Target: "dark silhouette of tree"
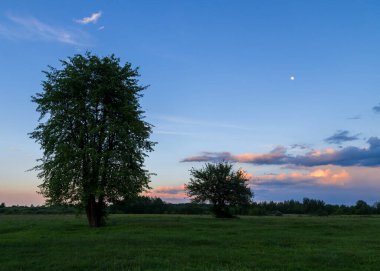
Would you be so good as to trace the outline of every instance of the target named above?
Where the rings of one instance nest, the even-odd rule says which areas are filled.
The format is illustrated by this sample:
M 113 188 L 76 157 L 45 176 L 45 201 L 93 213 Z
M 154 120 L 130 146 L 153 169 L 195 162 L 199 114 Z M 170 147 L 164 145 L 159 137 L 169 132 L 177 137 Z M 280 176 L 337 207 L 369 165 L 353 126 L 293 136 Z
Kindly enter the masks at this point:
M 150 141 L 151 125 L 143 120 L 143 112 L 139 104 L 140 92 L 146 88 L 138 84 L 138 70 L 133 68 L 129 62 L 120 66 L 120 60 L 113 55 L 103 58 L 87 53 L 83 55 L 76 55 L 61 62 L 62 69 L 50 68 L 45 72 L 46 80 L 42 82 L 43 90 L 31 99 L 37 104 L 37 110 L 40 114 L 39 124 L 30 136 L 40 144 L 43 151 L 43 157 L 39 160 L 40 164 L 33 168 L 39 171 L 38 176 L 44 181 L 40 186 L 41 193 L 46 197 L 49 204 L 56 204 L 65 203 L 82 205 L 86 210 L 89 226 L 98 227 L 104 224 L 105 208 L 108 203 L 134 196 L 148 188 L 150 174 L 143 167 L 146 153 L 152 151 L 155 143 Z
M 360 215 L 364 215 L 372 213 L 371 212 L 371 208 L 366 202 L 362 200 L 358 200 L 354 208 L 355 208 L 355 213 Z
M 207 163 L 202 169 L 196 169 L 192 168 L 190 171 L 192 177 L 186 187 L 187 193 L 193 202 L 200 203 L 208 202 L 212 204 L 212 210 L 216 217 L 231 217 L 229 207 L 241 207 L 249 205 L 253 199 L 253 194 L 247 185 L 248 178 L 243 170 L 234 171 L 232 164 L 222 162 L 218 163 Z
M 153 198 L 145 196 L 137 196 L 139 197 L 130 198 L 117 202 L 110 206 L 110 211 L 116 213 L 142 214 L 161 214 L 165 212 L 167 208 L 166 204 L 162 199 L 158 198 Z
M 303 202 L 304 212 L 308 214 L 322 214 L 326 212 L 325 207 L 326 205 L 324 201 L 320 200 L 305 198 L 304 197 Z
M 373 206 L 374 213 L 379 214 L 380 214 L 380 202 L 375 202 Z

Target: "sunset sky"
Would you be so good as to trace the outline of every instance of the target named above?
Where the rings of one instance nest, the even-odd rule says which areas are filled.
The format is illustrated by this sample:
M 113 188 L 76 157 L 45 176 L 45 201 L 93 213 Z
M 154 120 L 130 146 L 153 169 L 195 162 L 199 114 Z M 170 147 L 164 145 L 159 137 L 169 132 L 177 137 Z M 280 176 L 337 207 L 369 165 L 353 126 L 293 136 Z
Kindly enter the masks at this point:
M 8 204 L 43 204 L 43 198 L 36 193 L 41 182 L 31 169 L 41 155 L 41 149 L 27 135 L 37 125 L 38 115 L 30 97 L 41 90 L 41 83 L 48 65 L 60 68 L 59 59 L 89 51 L 102 57 L 114 53 L 123 63 L 128 62 L 140 67 L 141 84 L 150 85 L 141 101 L 148 122 L 155 126 L 152 140 L 159 142 L 145 163 L 147 169 L 157 174 L 152 179 L 153 190 L 150 194 L 171 202 L 186 202 L 183 186 L 189 179 L 189 168 L 201 167 L 204 163 L 225 160 L 235 163 L 235 169 L 243 168 L 251 178 L 250 185 L 257 201 L 270 200 L 279 201 L 307 197 L 321 199 L 329 203 L 353 204 L 360 199 L 372 203 L 380 200 L 380 1 L 317 0 L 237 1 L 209 0 L 165 1 L 19 1 L 1 0 L 0 7 L 0 201 Z

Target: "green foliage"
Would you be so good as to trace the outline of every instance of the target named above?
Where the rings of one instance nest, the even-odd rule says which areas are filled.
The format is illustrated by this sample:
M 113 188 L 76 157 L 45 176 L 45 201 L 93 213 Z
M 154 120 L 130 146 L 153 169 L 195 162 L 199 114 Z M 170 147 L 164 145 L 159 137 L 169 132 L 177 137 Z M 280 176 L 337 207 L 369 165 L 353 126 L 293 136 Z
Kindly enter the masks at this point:
M 295 216 L 265 217 L 248 217 L 232 220 L 220 220 L 205 216 L 149 215 L 110 215 L 107 228 L 101 229 L 87 229 L 84 218 L 71 215 L 27 215 L 11 216 L 0 215 L 0 271 L 33 270 L 47 270 L 51 271 L 66 270 L 107 270 L 111 271 L 128 270 L 176 270 L 233 271 L 263 270 L 280 271 L 288 270 L 329 271 L 342 271 L 355 270 L 368 271 L 379 270 L 380 262 L 379 252 L 380 216 L 364 217 L 353 216 L 321 217 L 299 217 Z
M 13 215 L 15 214 L 19 215 L 32 214 L 37 215 L 46 214 L 44 215 L 53 214 L 78 214 L 80 210 L 77 206 L 59 205 L 52 205 L 50 206 L 29 206 L 31 207 L 25 206 L 13 206 L 2 208 L 0 208 L 0 213 L 9 215 Z
M 245 172 L 241 170 L 235 171 L 234 172 L 232 164 L 222 162 L 217 164 L 207 163 L 202 169 L 195 169 L 193 168 L 189 171 L 192 177 L 186 187 L 187 192 L 192 201 L 198 203 L 208 202 L 212 204 L 214 214 L 218 217 L 230 217 L 231 215 L 229 208 L 236 206 L 248 206 L 252 200 L 253 194 L 247 185 L 249 179 L 246 176 Z
M 112 213 L 116 213 L 137 214 L 154 214 L 165 213 L 167 205 L 159 198 L 154 198 L 143 196 L 127 199 L 115 203 L 108 209 Z
M 232 215 L 246 216 L 244 215 L 267 216 L 279 216 L 283 214 L 292 214 L 317 216 L 336 215 L 371 215 L 380 214 L 380 203 L 378 202 L 371 206 L 363 201 L 358 201 L 359 205 L 348 206 L 342 205 L 322 204 L 323 207 L 312 204 L 305 205 L 304 203 L 315 202 L 321 202 L 320 200 L 308 199 L 301 202 L 292 200 L 281 202 L 254 202 L 244 209 L 236 206 L 228 208 Z M 106 212 L 110 214 L 203 214 L 201 215 L 210 214 L 213 206 L 209 204 L 185 203 L 176 203 L 178 204 L 167 203 L 158 198 L 154 198 L 139 196 L 133 198 L 120 201 L 110 205 L 106 208 Z M 0 214 L 76 214 L 80 213 L 79 206 L 69 205 L 29 206 L 3 206 L 0 203 Z M 364 208 L 358 208 L 358 206 L 367 206 Z M 317 208 L 310 208 L 314 206 Z
M 325 204 L 322 200 L 318 200 L 306 198 L 304 198 L 303 201 L 304 212 L 309 214 L 311 213 L 315 214 L 322 215 L 325 213 L 324 210 Z
M 361 200 L 357 201 L 356 205 L 353 206 L 325 204 L 323 201 L 314 199 L 304 198 L 302 202 L 292 200 L 281 202 L 255 202 L 250 205 L 248 212 L 249 215 L 272 215 L 278 212 L 285 214 L 302 214 L 323 216 L 332 215 L 357 215 L 380 214 L 380 204 L 376 202 L 373 206 L 369 206 L 365 201 Z
M 167 203 L 163 201 L 159 198 L 153 198 L 144 196 L 141 196 L 130 199 L 127 199 L 116 203 L 108 207 L 108 212 L 114 214 L 209 214 L 210 206 L 204 204 L 184 203 L 175 204 Z
M 364 201 L 363 200 L 359 200 L 356 202 L 355 209 L 355 213 L 360 215 L 364 215 L 369 214 L 371 213 L 371 209 L 369 205 Z
M 40 114 L 39 124 L 31 135 L 41 146 L 44 155 L 35 169 L 39 171 L 38 175 L 43 181 L 39 188 L 50 204 L 68 203 L 73 204 L 81 204 L 86 207 L 90 225 L 98 227 L 104 215 L 105 204 L 134 196 L 148 188 L 149 174 L 143 167 L 146 153 L 152 151 L 154 143 L 148 140 L 151 133 L 151 125 L 143 120 L 144 111 L 140 108 L 139 100 L 145 87 L 138 84 L 137 78 L 139 74 L 137 69 L 133 69 L 130 63 L 121 66 L 119 59 L 112 55 L 102 58 L 87 53 L 83 55 L 76 55 L 61 62 L 62 69 L 51 68 L 45 72 L 46 78 L 42 85 L 44 90 L 31 98 L 37 105 L 37 110 Z

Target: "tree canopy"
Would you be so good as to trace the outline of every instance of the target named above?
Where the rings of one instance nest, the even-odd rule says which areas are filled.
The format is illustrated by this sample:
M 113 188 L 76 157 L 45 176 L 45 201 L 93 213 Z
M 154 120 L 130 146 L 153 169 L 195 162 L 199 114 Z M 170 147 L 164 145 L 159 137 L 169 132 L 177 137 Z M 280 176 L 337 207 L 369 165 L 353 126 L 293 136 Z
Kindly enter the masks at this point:
M 246 173 L 240 169 L 236 171 L 233 170 L 233 165 L 229 163 L 222 162 L 218 163 L 207 163 L 202 169 L 195 169 L 193 168 L 189 171 L 192 177 L 186 187 L 187 193 L 193 202 L 202 203 L 208 202 L 212 204 L 213 208 L 212 210 L 217 217 L 230 217 L 229 206 L 235 206 L 240 207 L 245 206 L 251 203 L 253 196 L 253 194 L 248 185 L 249 180 Z
M 140 106 L 139 101 L 142 92 L 146 87 L 139 85 L 137 68 L 133 68 L 130 63 L 120 64 L 120 60 L 113 55 L 101 58 L 89 53 L 83 55 L 77 55 L 61 61 L 62 69 L 57 69 L 49 66 L 49 70 L 45 71 L 46 79 L 42 84 L 43 91 L 32 97 L 32 101 L 37 104 L 37 110 L 40 114 L 39 124 L 30 136 L 40 144 L 43 154 L 39 164 L 34 168 L 40 171 L 38 175 L 43 181 L 40 187 L 41 193 L 46 197 L 49 204 L 65 203 L 82 204 L 86 209 L 89 225 L 97 227 L 104 223 L 104 208 L 107 203 L 124 199 L 136 195 L 149 187 L 150 174 L 144 167 L 144 162 L 147 152 L 152 151 L 155 143 L 149 140 L 152 130 L 152 126 L 144 120 L 143 111 Z

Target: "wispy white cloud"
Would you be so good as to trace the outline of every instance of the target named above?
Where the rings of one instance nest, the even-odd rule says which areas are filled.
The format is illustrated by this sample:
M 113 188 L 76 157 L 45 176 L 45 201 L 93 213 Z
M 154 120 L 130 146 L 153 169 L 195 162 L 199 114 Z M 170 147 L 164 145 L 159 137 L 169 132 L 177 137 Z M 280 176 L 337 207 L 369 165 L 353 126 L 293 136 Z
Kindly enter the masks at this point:
M 8 14 L 7 16 L 10 22 L 4 26 L 4 24 L 0 25 L 0 36 L 9 39 L 16 40 L 20 39 L 27 40 L 33 40 L 54 41 L 72 45 L 84 45 L 89 39 L 89 35 L 82 31 L 76 29 L 72 30 L 68 30 L 64 28 L 50 25 L 42 22 L 34 17 L 21 17 Z
M 101 26 L 97 29 L 100 31 L 100 30 L 104 30 L 105 26 Z
M 253 130 L 248 127 L 235 124 L 228 123 L 224 123 L 208 121 L 196 119 L 182 118 L 184 117 L 170 116 L 163 115 L 159 116 L 152 117 L 152 118 L 170 123 L 173 123 L 181 125 L 194 126 L 204 126 L 218 128 L 230 129 L 245 130 L 249 131 Z
M 85 18 L 75 20 L 75 22 L 82 24 L 87 24 L 91 23 L 95 24 L 102 15 L 102 11 L 97 11 L 99 12 L 96 12 L 92 14 L 88 17 L 83 17 Z
M 166 135 L 183 136 L 197 136 L 201 135 L 201 134 L 186 132 L 177 131 L 167 130 L 154 130 L 154 133 L 157 134 Z
M 12 31 L 5 26 L 1 24 L 0 25 L 0 36 L 10 39 L 12 39 L 13 34 Z
M 351 120 L 358 120 L 362 119 L 362 116 L 360 115 L 357 115 L 349 117 L 346 119 Z

